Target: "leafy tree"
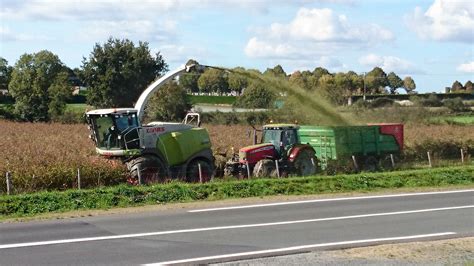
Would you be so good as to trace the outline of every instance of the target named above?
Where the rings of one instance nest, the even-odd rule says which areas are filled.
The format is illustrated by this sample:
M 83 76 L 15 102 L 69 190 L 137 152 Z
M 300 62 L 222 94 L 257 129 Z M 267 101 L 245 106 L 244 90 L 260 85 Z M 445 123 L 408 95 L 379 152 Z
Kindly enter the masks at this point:
M 179 82 L 182 87 L 192 92 L 199 92 L 198 81 L 199 78 L 202 73 L 198 70 L 196 68 L 192 68 L 190 72 L 185 74 L 181 74 L 179 78 Z M 185 64 L 187 65 L 194 64 L 198 64 L 198 62 L 192 59 L 191 59 Z
M 238 73 L 238 71 L 244 71 L 244 69 L 242 68 L 234 68 L 235 71 L 228 74 L 228 82 L 229 90 L 238 92 L 239 94 L 243 91 L 242 90 L 246 88 L 248 84 L 248 79 L 244 76 L 243 75 Z
M 468 92 L 474 92 L 474 88 L 473 83 L 469 80 L 465 83 L 464 87 L 467 93 Z
M 351 94 L 354 94 L 362 91 L 364 84 L 363 77 L 359 75 L 353 71 L 349 71 L 347 74 L 351 82 L 351 85 L 350 90 Z
M 140 42 L 136 47 L 133 42 L 127 39 L 124 40 L 109 38 L 107 42 L 102 45 L 96 43 L 88 59 L 83 58 L 83 66 L 85 82 L 88 84 L 88 103 L 97 107 L 123 107 L 132 106 L 139 96 L 151 82 L 166 71 L 168 67 L 160 53 L 152 56 L 147 42 Z
M 8 90 L 8 85 L 11 79 L 11 76 L 13 69 L 14 68 L 8 65 L 8 61 L 2 57 L 0 57 L 0 90 Z
M 463 88 L 462 84 L 458 81 L 457 80 L 452 84 L 451 89 L 451 91 L 454 92 L 459 92 L 465 89 Z
M 273 77 L 286 78 L 287 76 L 286 72 L 285 72 L 281 66 L 282 65 L 277 65 L 273 68 L 267 68 L 263 75 L 271 76 Z
M 212 68 L 205 70 L 203 74 L 199 77 L 198 82 L 198 84 L 200 91 L 209 93 L 212 92 L 218 92 L 223 93 L 228 92 L 229 85 L 227 80 L 224 76 L 224 71 L 218 69 Z
M 276 95 L 269 89 L 265 87 L 263 83 L 257 82 L 252 82 L 244 91 L 244 93 L 236 100 L 235 106 L 239 107 L 248 108 L 271 108 L 273 104 L 276 99 Z
M 320 67 L 316 67 L 313 71 L 313 76 L 317 79 L 315 80 L 319 80 L 322 76 L 326 75 L 330 75 L 330 73 L 327 69 Z
M 368 93 L 377 93 L 384 90 L 385 87 L 389 85 L 386 73 L 379 67 L 374 67 L 374 69 L 367 73 L 364 80 L 365 80 L 365 85 Z
M 340 77 L 340 79 L 342 79 L 337 81 L 341 84 L 337 85 L 335 77 L 331 75 L 327 74 L 322 76 L 319 80 L 318 85 L 319 83 L 318 89 L 322 96 L 328 100 L 330 102 L 336 105 L 340 105 L 344 104 L 346 100 L 345 93 L 344 83 L 348 81 Z M 345 80 L 342 83 L 341 80 Z
M 305 76 L 299 71 L 296 71 L 290 75 L 289 79 L 289 83 L 292 84 L 293 84 L 302 88 L 307 89 L 307 80 Z
M 60 60 L 58 56 L 48 51 L 44 50 L 34 54 L 26 54 L 22 55 L 16 64 L 12 73 L 12 78 L 8 88 L 11 94 L 15 99 L 15 114 L 24 120 L 31 121 L 47 121 L 51 119 L 51 116 L 60 115 L 64 110 L 66 105 L 66 101 L 71 95 L 71 87 L 68 83 L 68 74 L 67 69 Z
M 416 89 L 416 85 L 413 79 L 409 76 L 408 76 L 404 78 L 403 83 L 403 87 L 406 91 L 408 93 L 412 93 Z
M 181 121 L 185 116 L 190 109 L 191 105 L 187 96 L 185 89 L 174 82 L 168 82 L 155 93 L 150 100 L 149 105 L 146 111 L 147 112 L 147 116 L 153 119 L 165 121 Z
M 403 80 L 397 75 L 393 72 L 390 72 L 387 76 L 388 81 L 388 85 L 390 88 L 390 94 L 395 94 L 397 89 L 403 86 Z

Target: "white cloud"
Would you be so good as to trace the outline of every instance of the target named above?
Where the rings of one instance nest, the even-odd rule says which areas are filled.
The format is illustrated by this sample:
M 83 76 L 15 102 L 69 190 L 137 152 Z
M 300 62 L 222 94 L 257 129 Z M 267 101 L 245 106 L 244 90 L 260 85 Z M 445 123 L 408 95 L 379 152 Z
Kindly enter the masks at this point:
M 462 64 L 460 64 L 457 68 L 457 70 L 461 72 L 472 73 L 474 73 L 474 61 L 471 62 Z
M 145 39 L 149 41 L 165 41 L 172 38 L 176 23 L 173 21 L 154 22 L 149 20 L 131 20 L 109 21 L 95 21 L 87 22 L 85 26 L 80 31 L 78 35 L 80 39 L 100 40 L 104 40 L 111 36 L 115 38 L 141 39 Z
M 25 41 L 34 41 L 32 40 L 40 41 L 48 40 L 50 39 L 45 36 L 36 34 L 36 35 L 27 34 L 21 33 L 15 33 L 11 31 L 8 27 L 4 27 L 0 26 L 0 40 L 3 42 Z
M 173 11 L 184 11 L 192 9 L 202 9 L 211 7 L 216 8 L 233 9 L 242 9 L 259 12 L 266 12 L 276 5 L 299 6 L 304 4 L 319 3 L 332 3 L 352 5 L 355 0 L 257 0 L 229 0 L 225 1 L 219 0 L 125 0 L 118 1 L 114 0 L 69 0 L 65 1 L 49 0 L 20 0 L 16 1 L 8 0 L 3 0 L 0 10 L 0 16 L 8 19 L 59 20 L 71 19 L 82 20 L 105 20 L 131 18 L 136 20 L 148 17 L 162 16 Z
M 294 19 L 287 24 L 275 23 L 271 24 L 268 28 L 260 28 L 254 29 L 256 36 L 250 38 L 245 48 L 245 52 L 247 56 L 255 58 L 265 58 L 300 59 L 304 59 L 310 56 L 324 56 L 331 55 L 340 50 L 346 48 L 356 49 L 376 45 L 377 43 L 391 41 L 394 39 L 393 33 L 386 29 L 374 24 L 368 25 L 354 25 L 349 22 L 346 16 L 342 15 L 337 15 L 330 9 L 313 9 L 301 8 L 297 13 Z
M 418 68 L 410 61 L 393 56 L 381 56 L 374 54 L 369 54 L 360 58 L 359 59 L 359 63 L 364 66 L 373 68 L 377 66 L 382 68 L 386 72 L 394 72 L 398 74 L 421 74 L 424 72 Z
M 410 29 L 414 30 L 422 39 L 429 39 L 439 41 L 448 41 L 472 43 L 474 40 L 474 3 L 470 0 L 435 0 L 433 4 L 424 12 L 419 6 L 406 19 Z

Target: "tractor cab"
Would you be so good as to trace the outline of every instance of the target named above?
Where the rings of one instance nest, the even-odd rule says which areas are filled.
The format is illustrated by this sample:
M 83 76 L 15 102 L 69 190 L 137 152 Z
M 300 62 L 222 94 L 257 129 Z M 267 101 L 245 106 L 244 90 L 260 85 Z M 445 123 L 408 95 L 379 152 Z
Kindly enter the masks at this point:
M 280 155 L 286 154 L 287 151 L 291 149 L 292 146 L 299 143 L 297 131 L 299 127 L 293 124 L 271 124 L 263 126 L 263 130 L 261 143 L 269 143 L 273 144 Z
M 115 109 L 101 109 L 87 112 L 86 117 L 91 133 L 90 138 L 96 143 L 96 149 L 99 154 L 111 156 L 119 156 L 126 155 L 127 151 L 139 149 L 140 145 L 139 131 L 141 127 L 138 118 L 136 110 L 131 108 L 119 108 Z

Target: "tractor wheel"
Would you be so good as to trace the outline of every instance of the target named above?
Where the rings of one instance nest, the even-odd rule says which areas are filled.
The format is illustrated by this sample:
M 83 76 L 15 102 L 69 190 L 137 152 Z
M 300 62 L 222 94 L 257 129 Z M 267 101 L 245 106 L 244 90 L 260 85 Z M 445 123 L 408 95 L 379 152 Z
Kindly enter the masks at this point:
M 206 182 L 210 181 L 213 175 L 214 168 L 206 161 L 204 160 L 197 159 L 188 164 L 186 172 L 186 182 L 195 183 L 202 182 Z M 201 176 L 200 178 L 199 170 L 199 166 L 201 169 Z
M 373 156 L 369 156 L 365 159 L 364 164 L 363 168 L 365 172 L 374 172 L 378 170 L 378 163 L 379 165 L 378 159 Z
M 128 182 L 133 185 L 137 185 L 140 184 L 140 178 L 141 180 L 141 184 L 150 184 L 160 182 L 164 182 L 166 179 L 166 174 L 165 167 L 161 160 L 154 156 L 142 156 L 132 160 L 128 163 L 130 172 L 130 176 Z
M 261 177 L 271 177 L 275 170 L 276 170 L 276 166 L 274 161 L 269 159 L 263 159 L 259 161 L 258 161 L 254 167 L 253 172 L 253 176 L 258 178 Z
M 304 176 L 313 175 L 317 172 L 318 168 L 318 163 L 317 159 L 313 153 L 311 151 L 307 150 L 302 150 L 297 156 L 294 161 L 294 163 L 295 173 L 299 176 Z

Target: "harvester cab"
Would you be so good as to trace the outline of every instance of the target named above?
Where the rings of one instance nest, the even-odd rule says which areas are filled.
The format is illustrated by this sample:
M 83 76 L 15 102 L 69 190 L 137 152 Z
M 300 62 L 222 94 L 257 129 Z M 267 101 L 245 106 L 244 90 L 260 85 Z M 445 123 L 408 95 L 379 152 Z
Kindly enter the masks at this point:
M 140 147 L 140 132 L 141 126 L 135 109 L 123 108 L 118 109 L 104 109 L 91 111 L 86 114 L 87 121 L 91 133 L 90 138 L 96 143 L 96 150 L 98 154 L 106 156 L 122 156 L 131 155 L 134 153 L 138 154 Z
M 274 145 L 280 157 L 285 156 L 287 153 L 294 145 L 299 143 L 298 138 L 297 132 L 298 126 L 289 124 L 288 125 L 280 124 L 276 124 L 272 125 L 266 125 L 263 127 L 262 138 L 261 143 L 270 143 Z

